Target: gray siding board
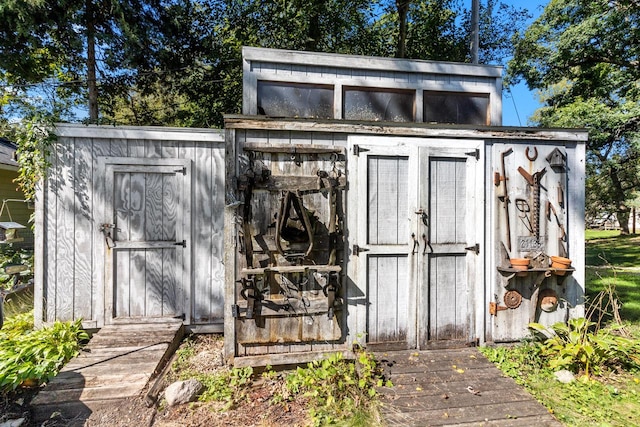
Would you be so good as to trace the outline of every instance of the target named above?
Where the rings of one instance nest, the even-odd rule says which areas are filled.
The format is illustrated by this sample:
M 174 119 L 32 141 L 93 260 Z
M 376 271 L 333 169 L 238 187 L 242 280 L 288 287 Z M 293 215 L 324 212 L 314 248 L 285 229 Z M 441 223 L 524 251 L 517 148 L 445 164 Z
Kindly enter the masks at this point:
M 191 134 L 183 129 L 176 130 L 176 140 L 171 140 L 172 132 L 168 130 L 164 133 L 165 140 L 159 139 L 158 129 L 136 128 L 119 129 L 66 125 L 61 125 L 59 138 L 52 150 L 49 174 L 38 193 L 36 217 L 39 225 L 36 285 L 36 321 L 41 324 L 59 320 L 83 319 L 85 326 L 92 327 L 105 325 L 105 308 L 109 313 L 112 305 L 104 281 L 105 269 L 110 269 L 103 235 L 98 228 L 109 216 L 105 209 L 104 177 L 97 174 L 99 157 L 181 158 L 193 160 L 193 172 L 201 173 L 207 188 L 194 193 L 193 211 L 187 213 L 198 218 L 203 211 L 211 221 L 208 229 L 202 227 L 202 239 L 206 233 L 206 250 L 196 252 L 199 262 L 208 267 L 197 283 L 189 276 L 186 283 L 193 283 L 194 290 L 199 292 L 202 308 L 196 313 L 208 323 L 222 321 L 222 304 L 224 267 L 221 259 L 213 259 L 223 255 L 221 239 L 224 201 L 224 151 L 221 132 L 197 130 Z M 173 289 L 142 289 L 138 305 L 125 302 L 131 314 L 145 313 L 155 315 L 170 313 L 173 305 L 166 301 L 172 298 L 182 301 L 179 306 L 190 302 L 189 291 L 183 295 Z M 144 282 L 160 273 L 157 268 L 171 262 L 178 252 L 174 250 L 146 250 L 126 257 L 129 264 L 119 266 Z M 144 183 L 140 182 L 148 203 L 157 203 L 155 192 L 163 192 L 167 184 L 153 181 L 153 175 Z M 190 274 L 191 267 L 181 272 L 168 271 L 162 274 Z M 192 259 L 190 247 L 180 255 Z M 150 222 L 150 218 L 139 218 L 141 226 Z M 179 225 L 184 230 L 189 229 L 189 220 Z M 189 189 L 185 187 L 174 189 L 180 193 Z M 206 218 L 198 224 L 206 227 Z M 195 139 L 198 143 L 189 140 L 190 134 Z M 120 263 L 125 262 L 123 257 L 118 257 Z M 194 189 L 198 182 L 194 177 Z M 128 229 L 125 223 L 122 233 Z M 147 268 L 147 260 L 153 264 Z M 196 165 L 203 165 L 200 171 Z

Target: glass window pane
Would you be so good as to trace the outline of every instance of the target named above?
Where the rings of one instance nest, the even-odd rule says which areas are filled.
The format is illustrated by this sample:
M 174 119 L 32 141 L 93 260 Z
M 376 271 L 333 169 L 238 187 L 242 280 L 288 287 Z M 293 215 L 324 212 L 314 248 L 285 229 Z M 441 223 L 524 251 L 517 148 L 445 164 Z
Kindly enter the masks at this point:
M 258 85 L 257 101 L 258 103 L 258 114 L 274 117 L 333 118 L 333 104 L 334 92 L 332 86 L 324 86 L 303 84 L 283 83 L 260 81 Z
M 344 118 L 348 120 L 393 121 L 394 122 L 409 122 L 414 121 L 414 109 L 415 91 L 399 91 L 364 89 L 344 89 Z
M 424 122 L 484 125 L 489 125 L 488 119 L 489 97 L 485 95 L 458 93 L 424 92 Z

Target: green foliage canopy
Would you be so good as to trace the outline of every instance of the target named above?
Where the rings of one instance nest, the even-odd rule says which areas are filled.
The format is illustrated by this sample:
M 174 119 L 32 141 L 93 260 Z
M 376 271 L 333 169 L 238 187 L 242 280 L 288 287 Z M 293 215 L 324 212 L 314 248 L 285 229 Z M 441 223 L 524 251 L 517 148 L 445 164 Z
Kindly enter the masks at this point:
M 640 184 L 640 140 L 638 136 L 640 124 L 640 3 L 636 0 L 551 0 L 542 14 L 517 41 L 514 57 L 508 64 L 509 84 L 523 78 L 531 89 L 539 89 L 545 105 L 535 113 L 534 122 L 545 127 L 583 127 L 589 129 L 587 179 L 587 214 L 594 217 L 604 212 L 616 212 L 624 233 L 628 233 L 629 201 L 635 197 L 635 190 Z

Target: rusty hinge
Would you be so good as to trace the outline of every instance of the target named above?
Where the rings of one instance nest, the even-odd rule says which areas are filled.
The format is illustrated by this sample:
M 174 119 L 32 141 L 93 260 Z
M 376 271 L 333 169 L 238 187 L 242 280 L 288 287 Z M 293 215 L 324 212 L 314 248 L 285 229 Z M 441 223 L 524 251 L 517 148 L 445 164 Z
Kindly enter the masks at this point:
M 369 249 L 367 248 L 363 248 L 356 244 L 354 244 L 352 248 L 352 251 L 355 256 L 359 256 L 360 253 L 369 251 Z
M 370 149 L 366 149 L 357 144 L 356 143 L 353 147 L 353 152 L 355 156 L 360 156 L 358 155 L 362 152 L 366 152 L 370 151 Z
M 471 246 L 465 247 L 465 250 L 474 252 L 477 256 L 479 254 L 480 250 L 480 246 L 477 242 L 476 244 Z
M 495 302 L 490 302 L 489 305 L 489 313 L 494 316 L 497 315 L 497 312 L 500 311 L 508 310 L 509 309 L 505 306 L 500 306 Z
M 477 160 L 479 160 L 480 154 L 480 150 L 478 149 L 473 150 L 475 151 L 465 152 L 465 155 L 473 157 Z

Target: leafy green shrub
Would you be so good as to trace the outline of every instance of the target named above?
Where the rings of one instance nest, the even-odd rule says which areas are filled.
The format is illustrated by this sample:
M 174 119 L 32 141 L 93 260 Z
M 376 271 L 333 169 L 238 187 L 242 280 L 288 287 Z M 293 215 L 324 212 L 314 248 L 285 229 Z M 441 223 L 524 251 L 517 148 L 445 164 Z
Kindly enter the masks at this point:
M 246 395 L 246 391 L 252 383 L 253 369 L 251 367 L 235 368 L 229 370 L 224 370 L 214 374 L 202 375 L 195 376 L 203 385 L 205 389 L 199 397 L 199 401 L 210 401 L 212 400 L 226 402 L 229 406 L 242 400 Z
M 337 353 L 326 359 L 309 363 L 306 368 L 298 367 L 296 371 L 288 375 L 286 379 L 286 388 L 290 394 L 290 398 L 300 395 L 310 399 L 311 406 L 310 415 L 316 425 L 327 425 L 351 418 L 351 425 L 354 425 L 354 418 L 363 418 L 362 425 L 370 425 L 371 421 L 365 414 L 370 414 L 376 393 L 376 387 L 385 385 L 379 375 L 374 358 L 370 353 L 360 352 L 356 363 L 344 360 L 342 354 Z
M 71 322 L 56 322 L 51 326 L 37 330 L 34 329 L 33 320 L 33 312 L 18 315 L 8 319 L 0 333 L 0 391 L 6 391 L 13 390 L 28 380 L 35 380 L 39 383 L 47 380 L 53 377 L 65 363 L 78 354 L 81 342 L 88 339 L 87 333 L 81 329 L 81 321 Z
M 577 373 L 583 372 L 588 378 L 591 374 L 600 375 L 607 370 L 634 369 L 640 369 L 640 342 L 623 336 L 616 333 L 617 326 L 598 329 L 594 332 L 590 329 L 597 324 L 584 318 L 570 319 L 567 324 L 557 323 L 550 327 L 546 327 L 538 323 L 532 323 L 528 325 L 543 339 L 537 346 L 538 353 L 545 359 L 551 369 L 567 369 Z

